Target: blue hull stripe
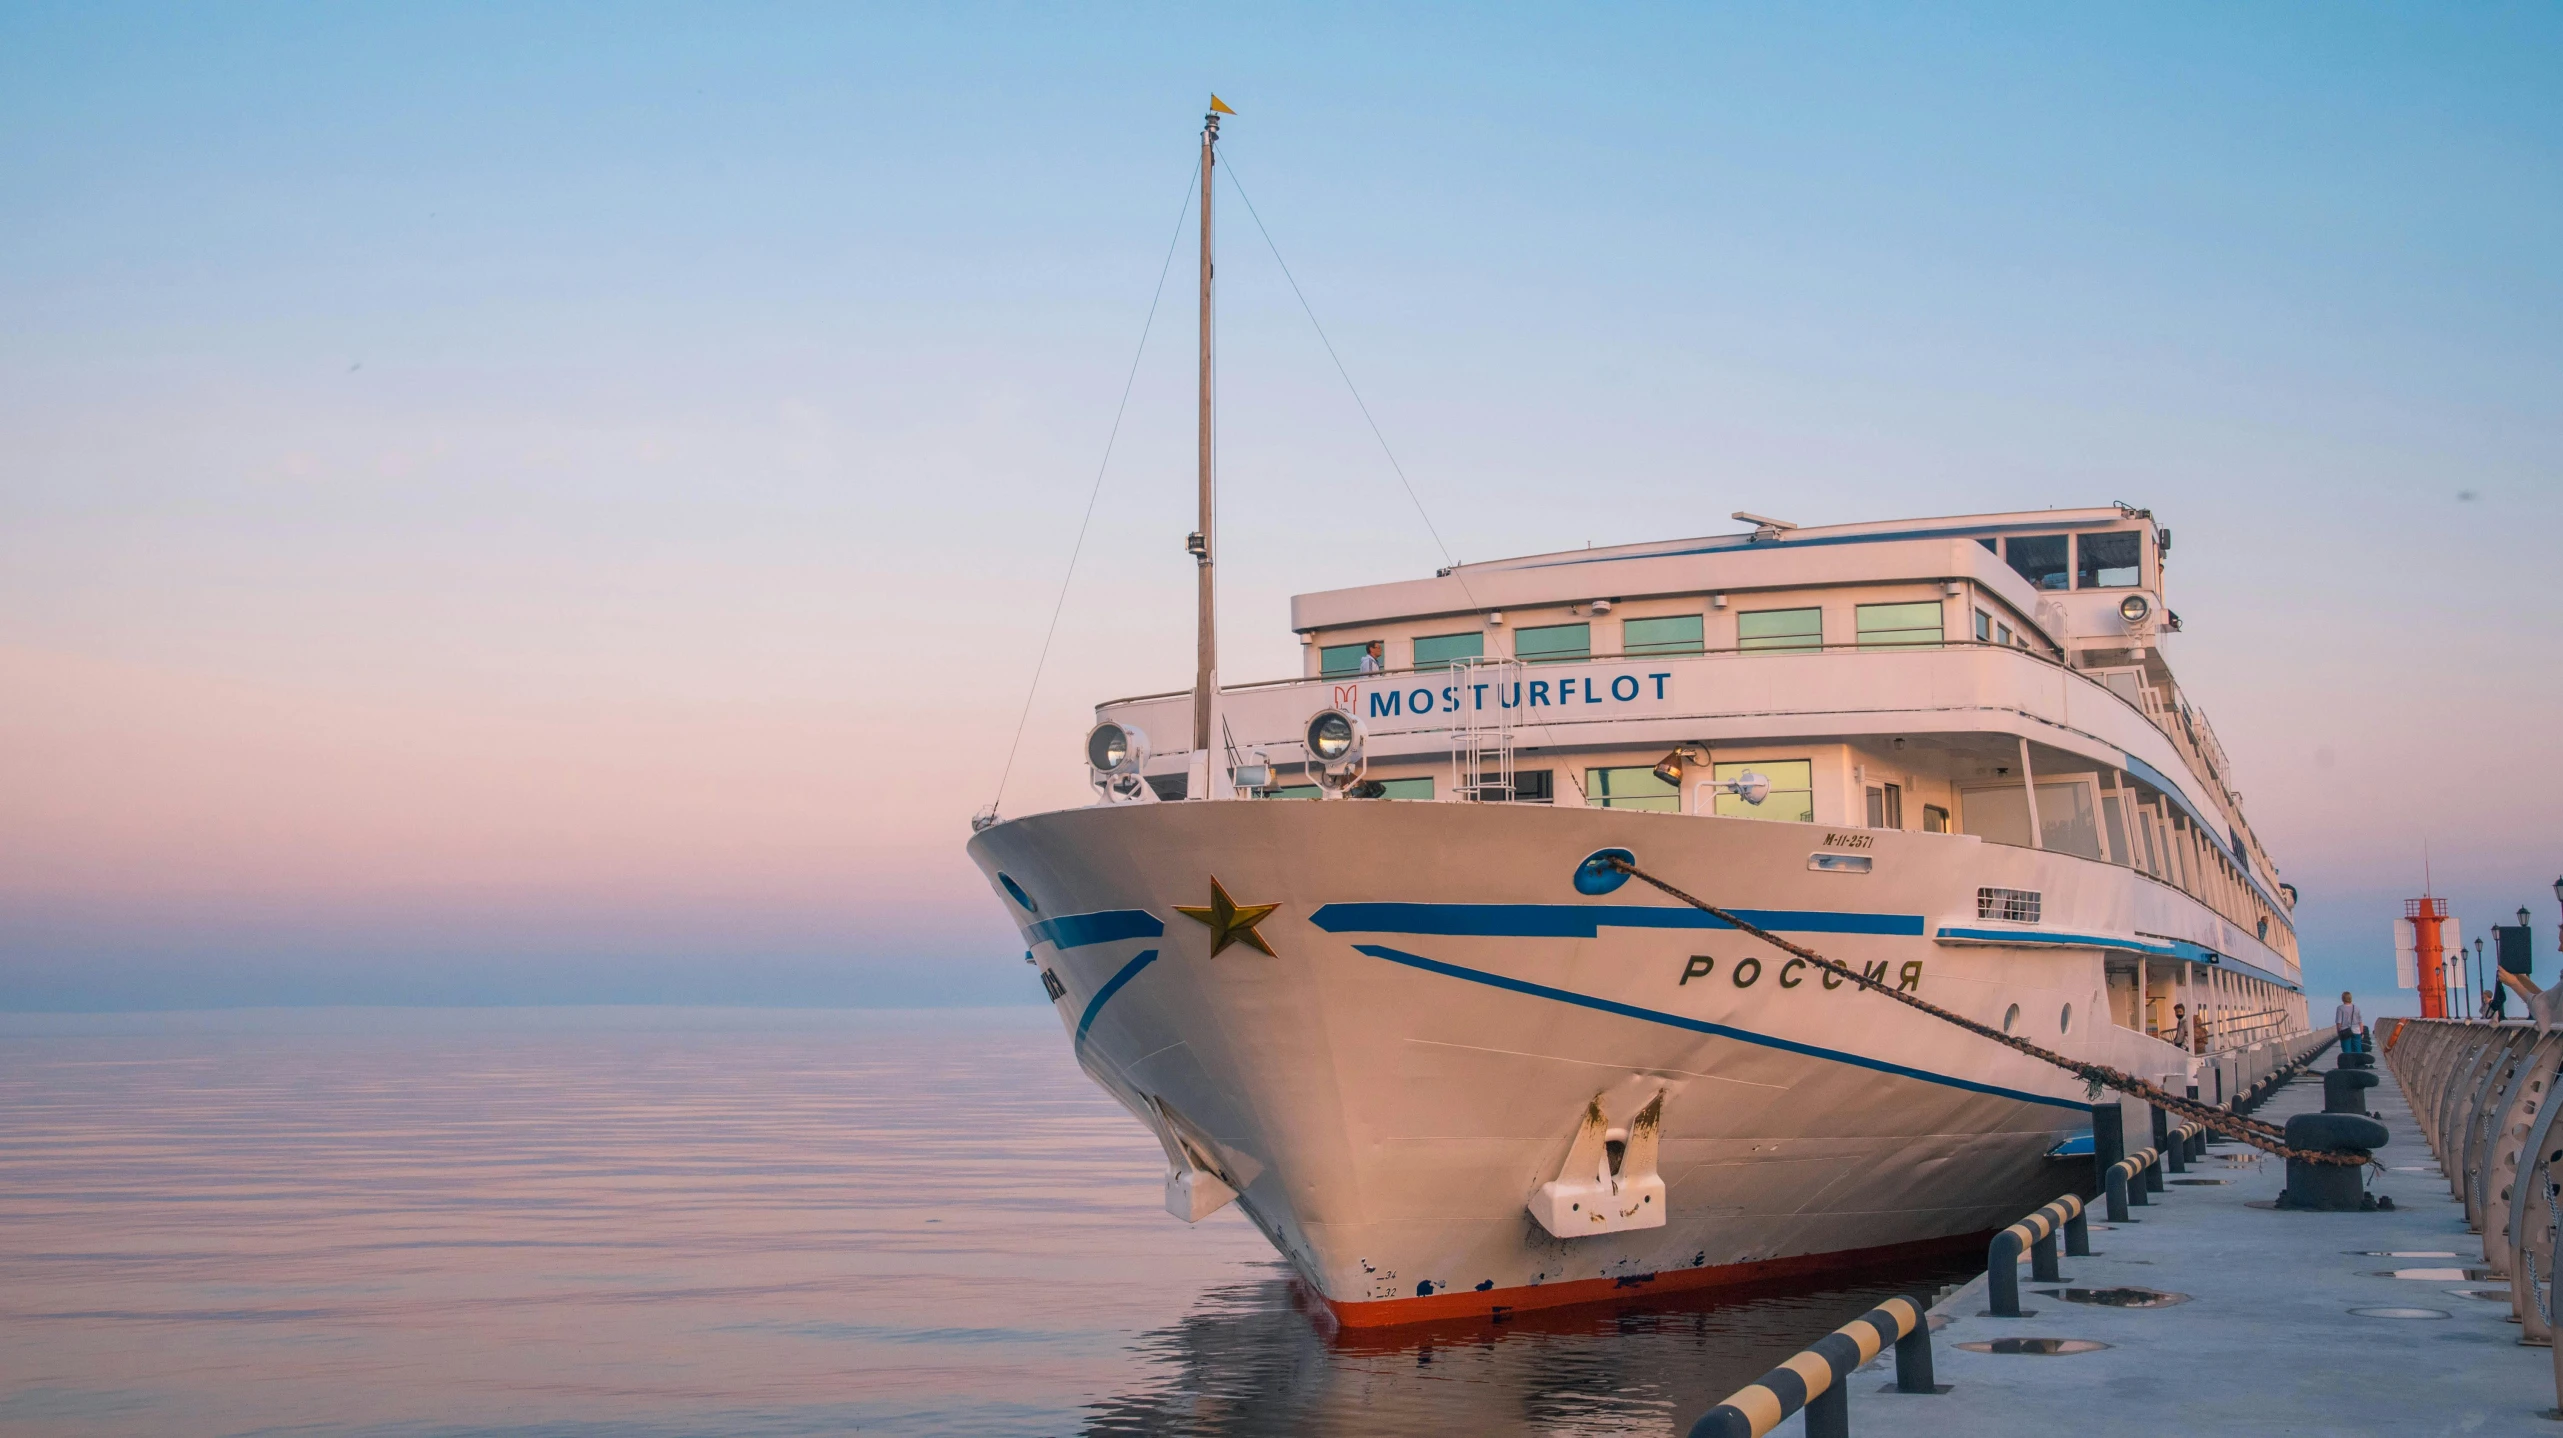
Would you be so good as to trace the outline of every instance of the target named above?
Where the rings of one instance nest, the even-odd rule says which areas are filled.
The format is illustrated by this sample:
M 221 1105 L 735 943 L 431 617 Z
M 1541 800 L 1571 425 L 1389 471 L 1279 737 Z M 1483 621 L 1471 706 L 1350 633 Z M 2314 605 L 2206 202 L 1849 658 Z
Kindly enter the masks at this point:
M 1026 931 L 1034 943 L 1047 943 L 1062 950 L 1132 938 L 1154 938 L 1163 935 L 1164 923 L 1145 910 L 1121 909 L 1060 916 L 1035 922 Z
M 2083 1103 L 1961 1079 L 1859 1055 L 1799 1043 L 1725 1025 L 1621 1003 L 1431 959 L 1379 945 L 1355 945 L 1358 952 L 1431 973 L 1638 1020 L 1739 1041 L 1977 1093 L 2079 1112 L 2089 1111 Z
M 2238 971 L 2293 993 L 2303 993 L 2301 986 L 2273 972 L 2190 941 L 2176 940 L 2156 944 L 2130 938 L 2049 931 L 1977 929 L 1942 926 L 1935 934 L 1937 940 L 2019 945 L 2058 945 L 2101 948 L 2188 960 Z
M 1142 970 L 1158 957 L 1160 951 L 1152 949 L 1141 952 L 1114 974 L 1091 998 L 1080 1019 L 1075 1034 L 1075 1044 L 1082 1045 L 1101 1010 L 1112 997 Z
M 1325 904 L 1311 915 L 1311 923 L 1327 932 L 1492 937 L 1593 938 L 1604 927 L 1680 930 L 1730 930 L 1732 926 L 1715 916 L 1691 908 L 1640 905 L 1453 904 L 1366 902 Z M 1821 911 L 1771 911 L 1738 909 L 1739 916 L 1764 929 L 1788 932 L 1923 936 L 1927 925 L 1921 915 L 1870 914 Z

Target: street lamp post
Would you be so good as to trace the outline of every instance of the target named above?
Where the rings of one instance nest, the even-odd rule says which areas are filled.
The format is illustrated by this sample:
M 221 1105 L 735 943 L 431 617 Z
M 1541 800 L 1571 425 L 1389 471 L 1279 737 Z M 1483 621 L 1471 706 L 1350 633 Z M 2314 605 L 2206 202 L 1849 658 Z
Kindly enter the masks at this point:
M 2476 989 L 2478 1017 L 2487 1010 L 2490 994 L 2483 984 L 2484 972 L 2482 964 L 2484 945 L 2483 939 L 2479 935 L 2473 942 L 2474 955 L 2473 976 Z

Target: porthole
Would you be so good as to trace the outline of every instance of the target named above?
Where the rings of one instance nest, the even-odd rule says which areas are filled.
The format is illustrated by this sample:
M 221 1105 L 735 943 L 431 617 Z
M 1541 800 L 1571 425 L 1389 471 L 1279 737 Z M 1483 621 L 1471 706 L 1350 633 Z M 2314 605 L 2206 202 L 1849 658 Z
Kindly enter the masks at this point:
M 2020 1015 L 2020 1007 L 2016 1003 L 2009 1006 L 2002 1020 L 2002 1029 L 2007 1034 L 2014 1032 Z
M 2060 1032 L 2069 1033 L 2071 1025 L 2073 1011 L 2071 1004 L 2067 1003 L 2063 1007 L 2060 1015 L 2059 1028 Z

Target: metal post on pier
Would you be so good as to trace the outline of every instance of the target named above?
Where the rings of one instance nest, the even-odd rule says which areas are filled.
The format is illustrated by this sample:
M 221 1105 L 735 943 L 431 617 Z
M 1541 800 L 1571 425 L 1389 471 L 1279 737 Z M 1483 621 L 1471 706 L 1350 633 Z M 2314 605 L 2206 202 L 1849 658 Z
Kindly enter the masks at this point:
M 2123 1110 L 2116 1100 L 2091 1105 L 2094 1144 L 2093 1153 L 2098 1186 L 2105 1189 L 2108 1172 L 2125 1156 Z M 2113 1221 L 2124 1216 L 2113 1214 Z
M 2158 1155 L 2170 1153 L 2168 1113 L 2160 1106 L 2147 1104 L 2151 1116 L 2152 1146 Z M 2164 1164 L 2158 1162 L 2147 1169 L 2145 1183 L 2146 1191 L 2158 1193 L 2164 1191 Z

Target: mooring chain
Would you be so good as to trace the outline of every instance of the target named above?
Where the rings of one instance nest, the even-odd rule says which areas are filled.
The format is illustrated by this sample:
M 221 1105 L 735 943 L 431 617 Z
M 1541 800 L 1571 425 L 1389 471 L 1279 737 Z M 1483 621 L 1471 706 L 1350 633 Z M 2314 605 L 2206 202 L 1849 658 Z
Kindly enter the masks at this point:
M 2342 1166 L 2366 1166 L 2374 1160 L 2360 1155 L 2295 1149 L 2283 1142 L 2283 1129 L 2191 1099 L 2105 1065 L 2073 1059 L 1952 1012 L 1775 935 L 1732 912 L 1706 902 L 1640 869 L 1628 860 L 1613 856 L 1604 861 L 1611 867 L 1637 879 L 1760 940 L 1861 987 L 2066 1071 L 2094 1086 L 2113 1089 L 2193 1119 L 2212 1130 L 2281 1157 Z

